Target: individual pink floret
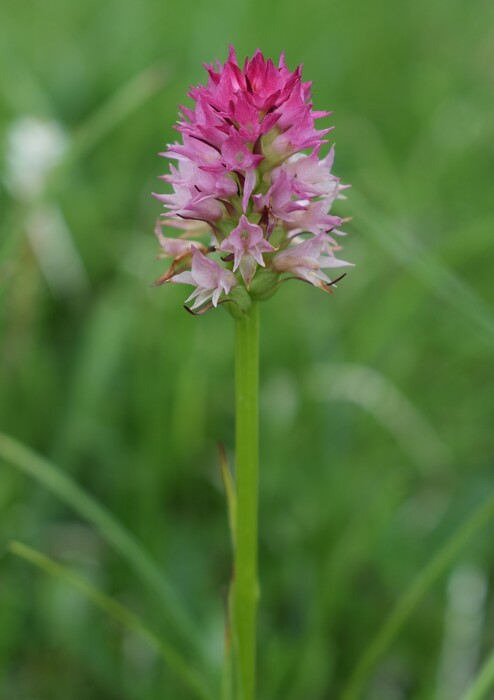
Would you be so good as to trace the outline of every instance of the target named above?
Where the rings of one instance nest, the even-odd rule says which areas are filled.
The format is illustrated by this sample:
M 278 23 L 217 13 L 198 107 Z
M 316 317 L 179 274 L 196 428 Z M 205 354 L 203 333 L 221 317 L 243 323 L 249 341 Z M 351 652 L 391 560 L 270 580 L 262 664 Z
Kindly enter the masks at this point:
M 251 224 L 245 215 L 241 215 L 239 224 L 222 243 L 219 249 L 233 254 L 234 259 L 233 271 L 239 269 L 248 288 L 258 266 L 266 267 L 263 258 L 262 252 L 273 252 L 275 249 L 264 237 L 263 231 L 261 227 L 255 224 Z
M 224 268 L 214 260 L 207 257 L 196 248 L 192 246 L 192 259 L 191 270 L 179 273 L 172 277 L 169 281 L 176 283 L 182 283 L 197 286 L 191 295 L 187 298 L 186 303 L 195 299 L 194 303 L 191 308 L 193 310 L 199 308 L 211 299 L 213 306 L 217 307 L 219 299 L 222 294 L 228 295 L 230 291 L 237 283 L 237 279 L 233 272 Z
M 336 258 L 326 235 L 320 234 L 297 244 L 293 244 L 273 257 L 272 264 L 272 269 L 279 273 L 289 272 L 295 277 L 305 280 L 316 286 L 325 289 L 332 283 L 322 269 L 348 266 L 354 266 L 350 263 Z
M 340 179 L 332 174 L 331 170 L 334 158 L 334 145 L 325 158 L 319 159 L 317 148 L 310 155 L 296 154 L 289 159 L 279 168 L 273 172 L 273 180 L 276 181 L 283 172 L 290 177 L 293 184 L 293 193 L 304 199 L 317 196 L 324 196 L 329 207 L 336 198 L 340 196 L 341 191 L 347 187 L 340 184 Z
M 204 249 L 203 245 L 197 241 L 180 238 L 165 237 L 162 232 L 161 227 L 162 227 L 161 222 L 157 222 L 155 229 L 155 233 L 158 239 L 162 252 L 161 257 L 168 257 L 178 259 L 191 254 L 194 247 L 198 249 Z
M 327 213 L 330 206 L 325 198 L 320 200 L 307 201 L 305 208 L 293 212 L 290 216 L 288 223 L 290 230 L 290 235 L 294 236 L 300 233 L 307 232 L 317 234 L 331 231 L 342 224 L 342 218 L 334 216 Z

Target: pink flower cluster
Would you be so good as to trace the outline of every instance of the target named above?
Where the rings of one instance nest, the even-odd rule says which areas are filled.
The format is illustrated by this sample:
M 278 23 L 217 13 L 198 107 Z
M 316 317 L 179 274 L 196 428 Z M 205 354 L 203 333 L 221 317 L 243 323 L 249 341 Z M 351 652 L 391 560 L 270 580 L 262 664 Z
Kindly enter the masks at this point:
M 311 99 L 311 83 L 303 82 L 300 67 L 291 73 L 282 54 L 278 66 L 259 51 L 240 68 L 233 47 L 225 64 L 206 65 L 209 78 L 206 86 L 199 85 L 188 93 L 195 103 L 193 110 L 182 106 L 177 130 L 182 133 L 182 142 L 169 145 L 163 156 L 176 161 L 162 178 L 172 186 L 173 193 L 155 195 L 168 209 L 156 228 L 164 257 L 174 258 L 170 268 L 158 281 L 190 284 L 196 287 L 187 301 L 194 301 L 191 310 L 199 313 L 224 301 L 236 301 L 231 291 L 243 286 L 252 298 L 260 298 L 285 279 L 299 278 L 330 292 L 333 283 L 323 270 L 351 264 L 335 257 L 339 247 L 335 241 L 342 219 L 330 213 L 334 200 L 343 198 L 341 181 L 332 174 L 334 147 L 322 159 L 319 155 L 329 129 L 317 130 L 314 121 L 331 113 L 314 111 Z M 183 230 L 179 238 L 164 237 L 162 226 L 171 226 Z

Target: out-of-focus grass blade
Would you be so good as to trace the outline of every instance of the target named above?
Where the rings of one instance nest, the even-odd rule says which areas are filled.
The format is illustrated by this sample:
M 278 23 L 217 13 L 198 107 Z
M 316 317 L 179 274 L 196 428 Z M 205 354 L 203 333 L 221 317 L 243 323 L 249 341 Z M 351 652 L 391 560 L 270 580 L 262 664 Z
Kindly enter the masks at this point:
M 18 541 L 12 541 L 9 546 L 9 551 L 15 555 L 39 568 L 46 573 L 62 581 L 67 585 L 75 589 L 94 604 L 119 622 L 125 627 L 137 634 L 159 653 L 165 662 L 182 680 L 197 697 L 203 700 L 214 700 L 213 696 L 207 692 L 205 685 L 187 661 L 146 626 L 139 617 L 66 567 L 40 552 Z
M 82 150 L 87 150 L 103 137 L 141 105 L 144 101 L 150 97 L 169 80 L 169 73 L 163 66 L 156 64 L 148 67 L 132 79 L 117 91 L 91 115 L 75 134 L 72 149 L 76 154 Z
M 419 471 L 426 475 L 441 474 L 454 462 L 454 456 L 427 420 L 407 397 L 386 377 L 371 367 L 354 363 L 322 363 L 315 366 L 308 376 L 308 385 L 310 393 L 318 400 L 350 401 L 369 412 L 394 438 L 414 463 Z
M 231 597 L 232 591 L 230 587 L 227 603 L 223 666 L 222 671 L 221 700 L 234 700 L 235 694 L 235 689 L 234 662 L 232 650 L 231 624 L 232 606 Z M 229 466 L 227 455 L 223 444 L 219 443 L 218 448 L 221 473 L 227 501 L 228 519 L 233 550 L 235 550 L 236 496 L 235 485 Z
M 204 652 L 200 643 L 200 634 L 166 575 L 149 556 L 135 538 L 102 506 L 71 479 L 48 461 L 7 435 L 0 433 L 0 458 L 36 480 L 96 527 L 107 542 L 111 546 L 124 558 L 139 577 L 156 596 L 161 605 L 168 622 L 183 640 L 204 660 Z
M 462 696 L 461 700 L 483 700 L 488 692 L 494 687 L 494 652 L 492 652 L 479 673 L 466 693 Z
M 119 89 L 114 94 L 89 116 L 87 120 L 75 131 L 71 144 L 61 165 L 54 171 L 52 184 L 56 189 L 60 180 L 72 164 L 76 160 L 114 129 L 169 81 L 169 71 L 160 63 L 147 68 Z
M 368 646 L 345 687 L 341 700 L 357 700 L 361 695 L 362 690 L 375 665 L 386 651 L 403 626 L 412 614 L 413 610 L 437 579 L 447 570 L 461 550 L 494 516 L 494 494 L 492 494 L 460 527 L 439 551 L 428 565 L 417 575 L 389 615 L 375 637 Z M 483 696 L 475 695 L 467 700 L 478 700 Z M 491 672 L 494 679 L 494 658 Z
M 415 237 L 404 231 L 403 227 L 375 211 L 354 193 L 352 193 L 352 207 L 355 214 L 354 219 L 360 229 L 365 231 L 377 241 L 379 245 L 389 251 L 392 255 L 420 277 L 423 282 L 439 297 L 462 313 L 490 342 L 494 345 L 494 312 L 465 282 L 442 262 Z

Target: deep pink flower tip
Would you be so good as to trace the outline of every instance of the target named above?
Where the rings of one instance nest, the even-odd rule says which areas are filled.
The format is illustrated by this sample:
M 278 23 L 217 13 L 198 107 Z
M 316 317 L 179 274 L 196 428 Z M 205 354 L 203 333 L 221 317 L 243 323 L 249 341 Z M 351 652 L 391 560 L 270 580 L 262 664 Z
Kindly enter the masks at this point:
M 334 259 L 335 243 L 329 232 L 339 233 L 340 218 L 329 213 L 334 200 L 342 197 L 343 186 L 331 172 L 335 149 L 320 159 L 319 153 L 329 129 L 317 130 L 316 120 L 331 113 L 313 110 L 309 82 L 303 82 L 301 66 L 290 72 L 283 53 L 277 65 L 258 50 L 240 66 L 232 45 L 226 63 L 206 64 L 208 82 L 189 89 L 194 107 L 181 107 L 180 120 L 176 128 L 182 135 L 182 141 L 171 144 L 163 155 L 177 162 L 163 179 L 172 185 L 173 193 L 155 195 L 166 206 L 168 222 L 197 235 L 210 231 L 214 236 L 213 245 L 193 252 L 189 240 L 174 244 L 162 237 L 160 243 L 166 255 L 180 254 L 181 268 L 189 261 L 190 270 L 181 271 L 173 281 L 196 284 L 194 309 L 207 298 L 216 304 L 221 293 L 228 294 L 234 277 L 249 287 L 258 269 L 267 267 L 279 274 L 286 271 L 319 285 L 327 280 L 325 273 L 306 275 L 303 266 L 294 264 L 288 252 L 290 247 L 307 262 L 307 255 L 298 235 L 312 236 L 319 242 L 324 235 L 325 254 L 317 253 L 316 246 L 308 246 L 317 269 Z M 213 263 L 209 274 L 219 274 L 218 267 L 229 274 L 207 287 L 199 282 L 202 269 L 206 269 L 205 261 Z M 216 249 L 230 254 L 219 258 L 224 264 L 206 257 Z

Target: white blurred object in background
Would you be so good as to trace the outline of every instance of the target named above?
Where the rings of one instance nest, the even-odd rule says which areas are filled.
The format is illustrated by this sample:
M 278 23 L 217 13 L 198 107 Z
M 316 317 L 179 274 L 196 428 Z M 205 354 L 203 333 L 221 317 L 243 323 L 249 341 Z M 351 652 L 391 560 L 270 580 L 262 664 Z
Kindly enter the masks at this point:
M 6 185 L 12 196 L 23 203 L 26 208 L 25 228 L 30 242 L 44 276 L 52 292 L 59 297 L 70 297 L 79 296 L 87 290 L 89 283 L 84 264 L 58 204 L 51 202 L 46 193 L 47 185 L 52 172 L 62 161 L 68 149 L 69 141 L 65 131 L 58 122 L 44 120 L 31 116 L 24 116 L 14 122 L 7 133 L 5 180 Z

